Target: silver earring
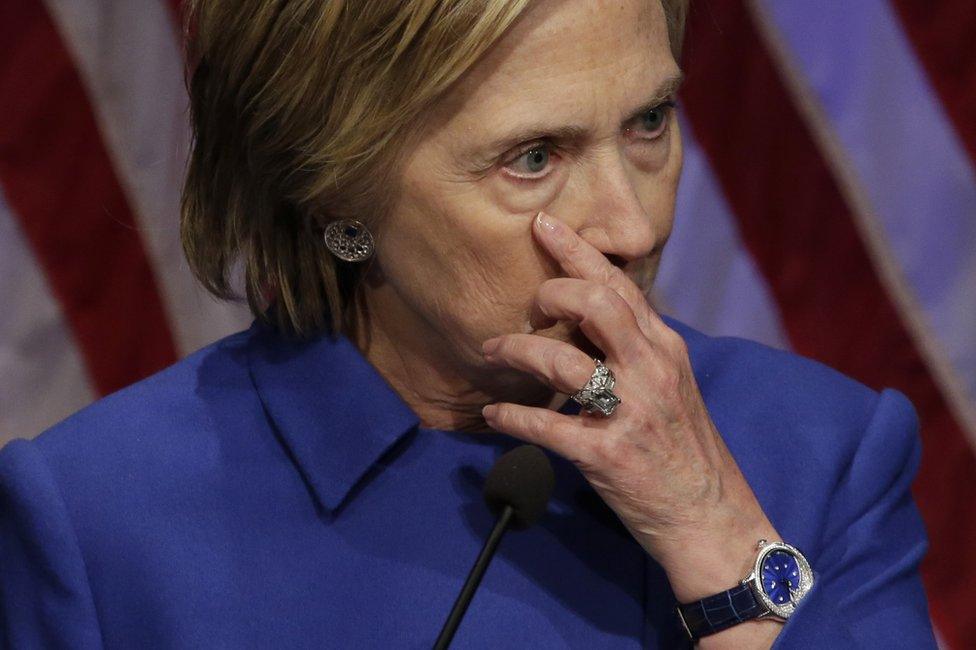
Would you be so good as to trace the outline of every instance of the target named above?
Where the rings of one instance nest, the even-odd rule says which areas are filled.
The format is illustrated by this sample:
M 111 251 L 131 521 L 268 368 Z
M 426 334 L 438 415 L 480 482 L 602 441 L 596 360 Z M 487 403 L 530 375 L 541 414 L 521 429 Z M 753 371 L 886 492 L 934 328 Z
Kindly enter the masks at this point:
M 364 224 L 357 220 L 341 219 L 329 223 L 324 232 L 325 243 L 330 252 L 340 259 L 350 262 L 361 262 L 372 256 L 374 249 L 374 241 L 372 235 Z

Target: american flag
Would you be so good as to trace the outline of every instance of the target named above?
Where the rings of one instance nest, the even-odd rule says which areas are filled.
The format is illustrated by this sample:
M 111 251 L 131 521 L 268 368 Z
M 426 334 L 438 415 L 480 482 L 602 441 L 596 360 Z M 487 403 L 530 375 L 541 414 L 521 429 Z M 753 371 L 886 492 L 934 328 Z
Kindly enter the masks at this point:
M 712 335 L 739 335 L 821 360 L 874 388 L 896 387 L 911 398 L 920 416 L 924 458 L 913 489 L 932 543 L 923 570 L 933 621 L 946 648 L 976 648 L 976 389 L 976 2 L 970 0 L 700 0 L 693 2 L 683 64 L 687 79 L 679 98 L 686 154 L 676 222 L 651 300 L 660 309 Z M 0 13 L 0 441 L 33 436 L 91 401 L 158 370 L 203 345 L 251 322 L 241 306 L 216 303 L 197 288 L 181 255 L 178 234 L 179 191 L 189 139 L 177 0 L 1 0 Z

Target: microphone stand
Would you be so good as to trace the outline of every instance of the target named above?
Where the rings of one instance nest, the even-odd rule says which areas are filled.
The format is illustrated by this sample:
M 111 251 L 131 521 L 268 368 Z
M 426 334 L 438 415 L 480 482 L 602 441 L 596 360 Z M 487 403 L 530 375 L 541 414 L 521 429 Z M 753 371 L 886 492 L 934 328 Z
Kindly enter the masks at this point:
M 514 513 L 513 506 L 505 504 L 495 525 L 484 545 L 465 583 L 441 632 L 434 645 L 434 650 L 446 650 L 449 646 L 458 627 L 498 545 Z

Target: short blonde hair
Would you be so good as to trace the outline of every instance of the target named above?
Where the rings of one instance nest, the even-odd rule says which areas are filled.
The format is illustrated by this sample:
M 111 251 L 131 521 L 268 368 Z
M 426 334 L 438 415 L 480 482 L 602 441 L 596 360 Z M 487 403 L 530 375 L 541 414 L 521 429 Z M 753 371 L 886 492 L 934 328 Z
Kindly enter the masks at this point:
M 352 264 L 339 261 L 328 252 L 319 231 L 325 222 L 350 217 L 371 225 L 381 219 L 396 191 L 395 169 L 421 116 L 492 46 L 526 9 L 530 0 L 191 0 L 187 6 L 186 25 L 188 76 L 193 140 L 182 197 L 181 232 L 184 251 L 194 275 L 212 294 L 224 299 L 237 299 L 230 277 L 239 264 L 248 304 L 255 317 L 285 333 L 303 337 L 323 330 L 355 334 L 364 315 L 357 295 L 369 263 Z M 688 0 L 661 0 L 667 18 L 672 50 L 678 58 Z

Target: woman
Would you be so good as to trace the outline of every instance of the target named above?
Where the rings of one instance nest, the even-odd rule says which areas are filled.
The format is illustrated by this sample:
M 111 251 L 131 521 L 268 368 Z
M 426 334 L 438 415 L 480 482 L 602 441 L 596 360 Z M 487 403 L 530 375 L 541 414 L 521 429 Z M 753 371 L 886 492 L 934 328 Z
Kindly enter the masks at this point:
M 697 639 L 702 647 L 934 646 L 917 569 L 927 540 L 908 489 L 920 455 L 913 406 L 897 391 L 876 392 L 817 363 L 742 340 L 710 338 L 656 311 L 645 301 L 671 228 L 682 147 L 674 107 L 684 7 L 678 0 L 487 2 L 444 0 L 343 2 L 211 0 L 191 9 L 192 102 L 195 139 L 184 195 L 184 239 L 188 260 L 202 282 L 218 296 L 231 297 L 231 270 L 240 262 L 256 323 L 154 376 L 94 404 L 31 441 L 13 441 L 0 454 L 3 551 L 0 563 L 4 632 L 13 647 L 427 647 L 433 642 L 491 524 L 479 494 L 484 475 L 501 453 L 525 441 L 547 449 L 555 465 L 558 487 L 538 526 L 506 538 L 455 638 L 456 647 L 676 647 Z M 740 583 L 757 566 L 758 581 Z

